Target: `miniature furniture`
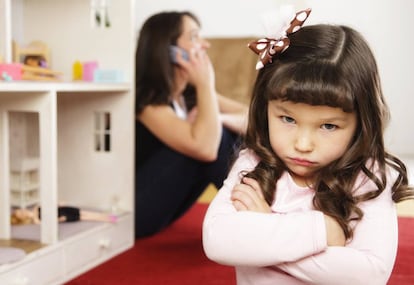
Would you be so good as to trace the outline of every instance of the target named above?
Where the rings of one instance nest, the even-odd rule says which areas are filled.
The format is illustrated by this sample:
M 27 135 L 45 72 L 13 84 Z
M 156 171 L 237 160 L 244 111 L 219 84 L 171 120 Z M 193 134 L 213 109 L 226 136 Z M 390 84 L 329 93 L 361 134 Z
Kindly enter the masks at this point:
M 61 74 L 61 72 L 55 71 L 48 68 L 40 67 L 35 67 L 26 65 L 22 65 L 21 70 L 22 70 L 22 74 L 21 79 L 24 80 L 48 81 L 60 81 L 59 77 Z
M 22 208 L 26 208 L 34 205 L 39 203 L 39 158 L 30 158 L 26 157 L 21 159 L 20 161 L 11 161 L 10 170 L 11 175 L 10 178 L 10 184 L 11 196 L 10 198 L 12 206 Z
M 111 16 L 111 26 L 105 29 L 90 27 L 90 1 L 20 0 L 0 0 L 0 54 L 4 55 L 3 62 L 9 64 L 13 62 L 12 50 L 13 40 L 18 39 L 20 43 L 41 39 L 53 52 L 49 59 L 53 64 L 53 68 L 63 72 L 63 82 L 14 81 L 8 82 L 0 81 L 0 244 L 13 244 L 10 248 L 20 248 L 21 244 L 15 241 L 34 242 L 31 250 L 22 247 L 26 254 L 11 260 L 15 261 L 0 265 L 0 284 L 18 284 L 45 285 L 62 284 L 99 264 L 132 247 L 134 239 L 134 97 L 135 11 L 135 0 L 113 1 L 107 9 Z M 102 68 L 122 70 L 123 82 L 111 83 L 71 82 L 72 64 L 76 61 L 96 60 Z M 75 206 L 115 213 L 120 217 L 117 223 L 90 222 L 57 223 L 58 200 Z M 38 127 L 28 129 L 28 142 L 32 145 L 37 143 L 35 155 L 22 155 L 26 159 L 13 161 L 10 153 L 18 153 L 16 144 L 10 142 L 16 128 L 11 122 L 12 114 L 36 113 Z M 37 199 L 42 209 L 41 225 L 10 226 L 10 210 L 13 205 L 27 206 Z M 22 202 L 14 200 L 15 194 L 29 189 L 37 188 L 37 195 L 26 194 Z M 51 16 L 60 18 L 54 26 L 50 26 Z M 38 135 L 38 141 L 32 139 Z
M 42 56 L 49 65 L 50 65 L 50 52 L 48 47 L 47 44 L 41 41 L 33 41 L 28 44 L 29 45 L 24 46 L 20 45 L 15 41 L 12 42 L 13 48 L 12 46 L 13 52 L 13 62 L 18 62 L 23 63 L 24 61 L 25 56 L 31 55 L 34 56 Z
M 11 63 L 7 64 L 3 63 L 0 63 L 0 74 L 2 77 L 0 80 L 2 79 L 6 81 L 22 80 L 49 81 L 60 81 L 59 77 L 62 73 L 43 67 L 31 66 L 19 63 Z

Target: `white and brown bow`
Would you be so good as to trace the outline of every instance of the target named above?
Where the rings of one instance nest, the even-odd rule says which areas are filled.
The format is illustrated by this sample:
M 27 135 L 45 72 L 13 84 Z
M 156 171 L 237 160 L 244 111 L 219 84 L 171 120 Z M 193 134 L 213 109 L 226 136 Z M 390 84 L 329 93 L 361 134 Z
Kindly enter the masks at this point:
M 312 9 L 307 9 L 298 12 L 293 15 L 293 20 L 291 17 L 290 19 L 288 27 L 282 31 L 281 35 L 277 38 L 273 38 L 267 37 L 249 43 L 248 47 L 257 54 L 259 55 L 259 60 L 256 65 L 256 70 L 263 68 L 266 64 L 271 63 L 274 56 L 283 52 L 289 47 L 290 41 L 287 35 L 294 33 L 300 29 L 308 17 Z

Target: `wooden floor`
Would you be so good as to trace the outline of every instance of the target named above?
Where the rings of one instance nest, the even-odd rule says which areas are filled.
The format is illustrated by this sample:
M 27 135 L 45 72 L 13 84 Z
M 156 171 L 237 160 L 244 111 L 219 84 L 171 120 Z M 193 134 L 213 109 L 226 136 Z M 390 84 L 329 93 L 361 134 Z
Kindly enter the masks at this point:
M 217 192 L 217 190 L 215 186 L 211 184 L 212 185 L 209 185 L 200 197 L 199 196 L 198 202 L 203 203 L 210 203 L 216 194 Z
M 38 249 L 44 246 L 44 245 L 37 241 L 26 240 L 14 239 L 9 240 L 1 239 L 0 240 L 0 246 L 3 247 L 13 247 L 22 249 L 27 253 L 29 253 Z
M 408 201 L 401 202 L 397 204 L 397 208 L 398 214 L 399 216 L 414 217 L 414 200 L 406 200 Z M 212 185 L 208 187 L 207 188 L 204 193 L 200 196 L 199 201 L 199 202 L 204 203 L 208 203 L 213 199 L 217 192 L 217 189 Z
M 401 202 L 397 204 L 397 208 L 398 214 L 399 216 L 414 217 L 414 200 L 406 200 L 408 201 Z

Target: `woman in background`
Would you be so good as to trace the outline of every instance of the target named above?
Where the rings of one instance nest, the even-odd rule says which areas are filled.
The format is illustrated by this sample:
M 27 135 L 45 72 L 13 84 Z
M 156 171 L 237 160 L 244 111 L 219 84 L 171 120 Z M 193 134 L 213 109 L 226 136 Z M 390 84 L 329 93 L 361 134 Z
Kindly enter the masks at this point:
M 244 134 L 246 126 L 247 106 L 218 94 L 215 89 L 215 76 L 211 62 L 206 52 L 210 44 L 200 36 L 200 22 L 191 12 L 162 12 L 149 17 L 141 29 L 136 52 L 136 172 L 135 227 L 136 237 L 148 236 L 162 230 L 186 212 L 211 182 L 219 189 L 227 173 L 229 162 L 240 135 Z

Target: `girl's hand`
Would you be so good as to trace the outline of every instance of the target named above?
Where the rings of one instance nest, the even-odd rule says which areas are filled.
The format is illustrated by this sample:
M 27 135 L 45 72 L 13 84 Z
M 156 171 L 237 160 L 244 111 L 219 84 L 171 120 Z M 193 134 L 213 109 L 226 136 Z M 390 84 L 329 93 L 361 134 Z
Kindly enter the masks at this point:
M 231 198 L 233 205 L 237 211 L 252 211 L 266 213 L 271 213 L 271 209 L 265 200 L 263 196 L 262 191 L 257 181 L 254 179 L 246 177 L 242 177 L 242 183 L 235 186 L 232 191 Z
M 324 214 L 326 227 L 327 235 L 327 242 L 328 246 L 345 246 L 346 238 L 345 240 L 345 235 L 341 227 L 337 221 L 333 218 L 331 216 L 325 215 Z

